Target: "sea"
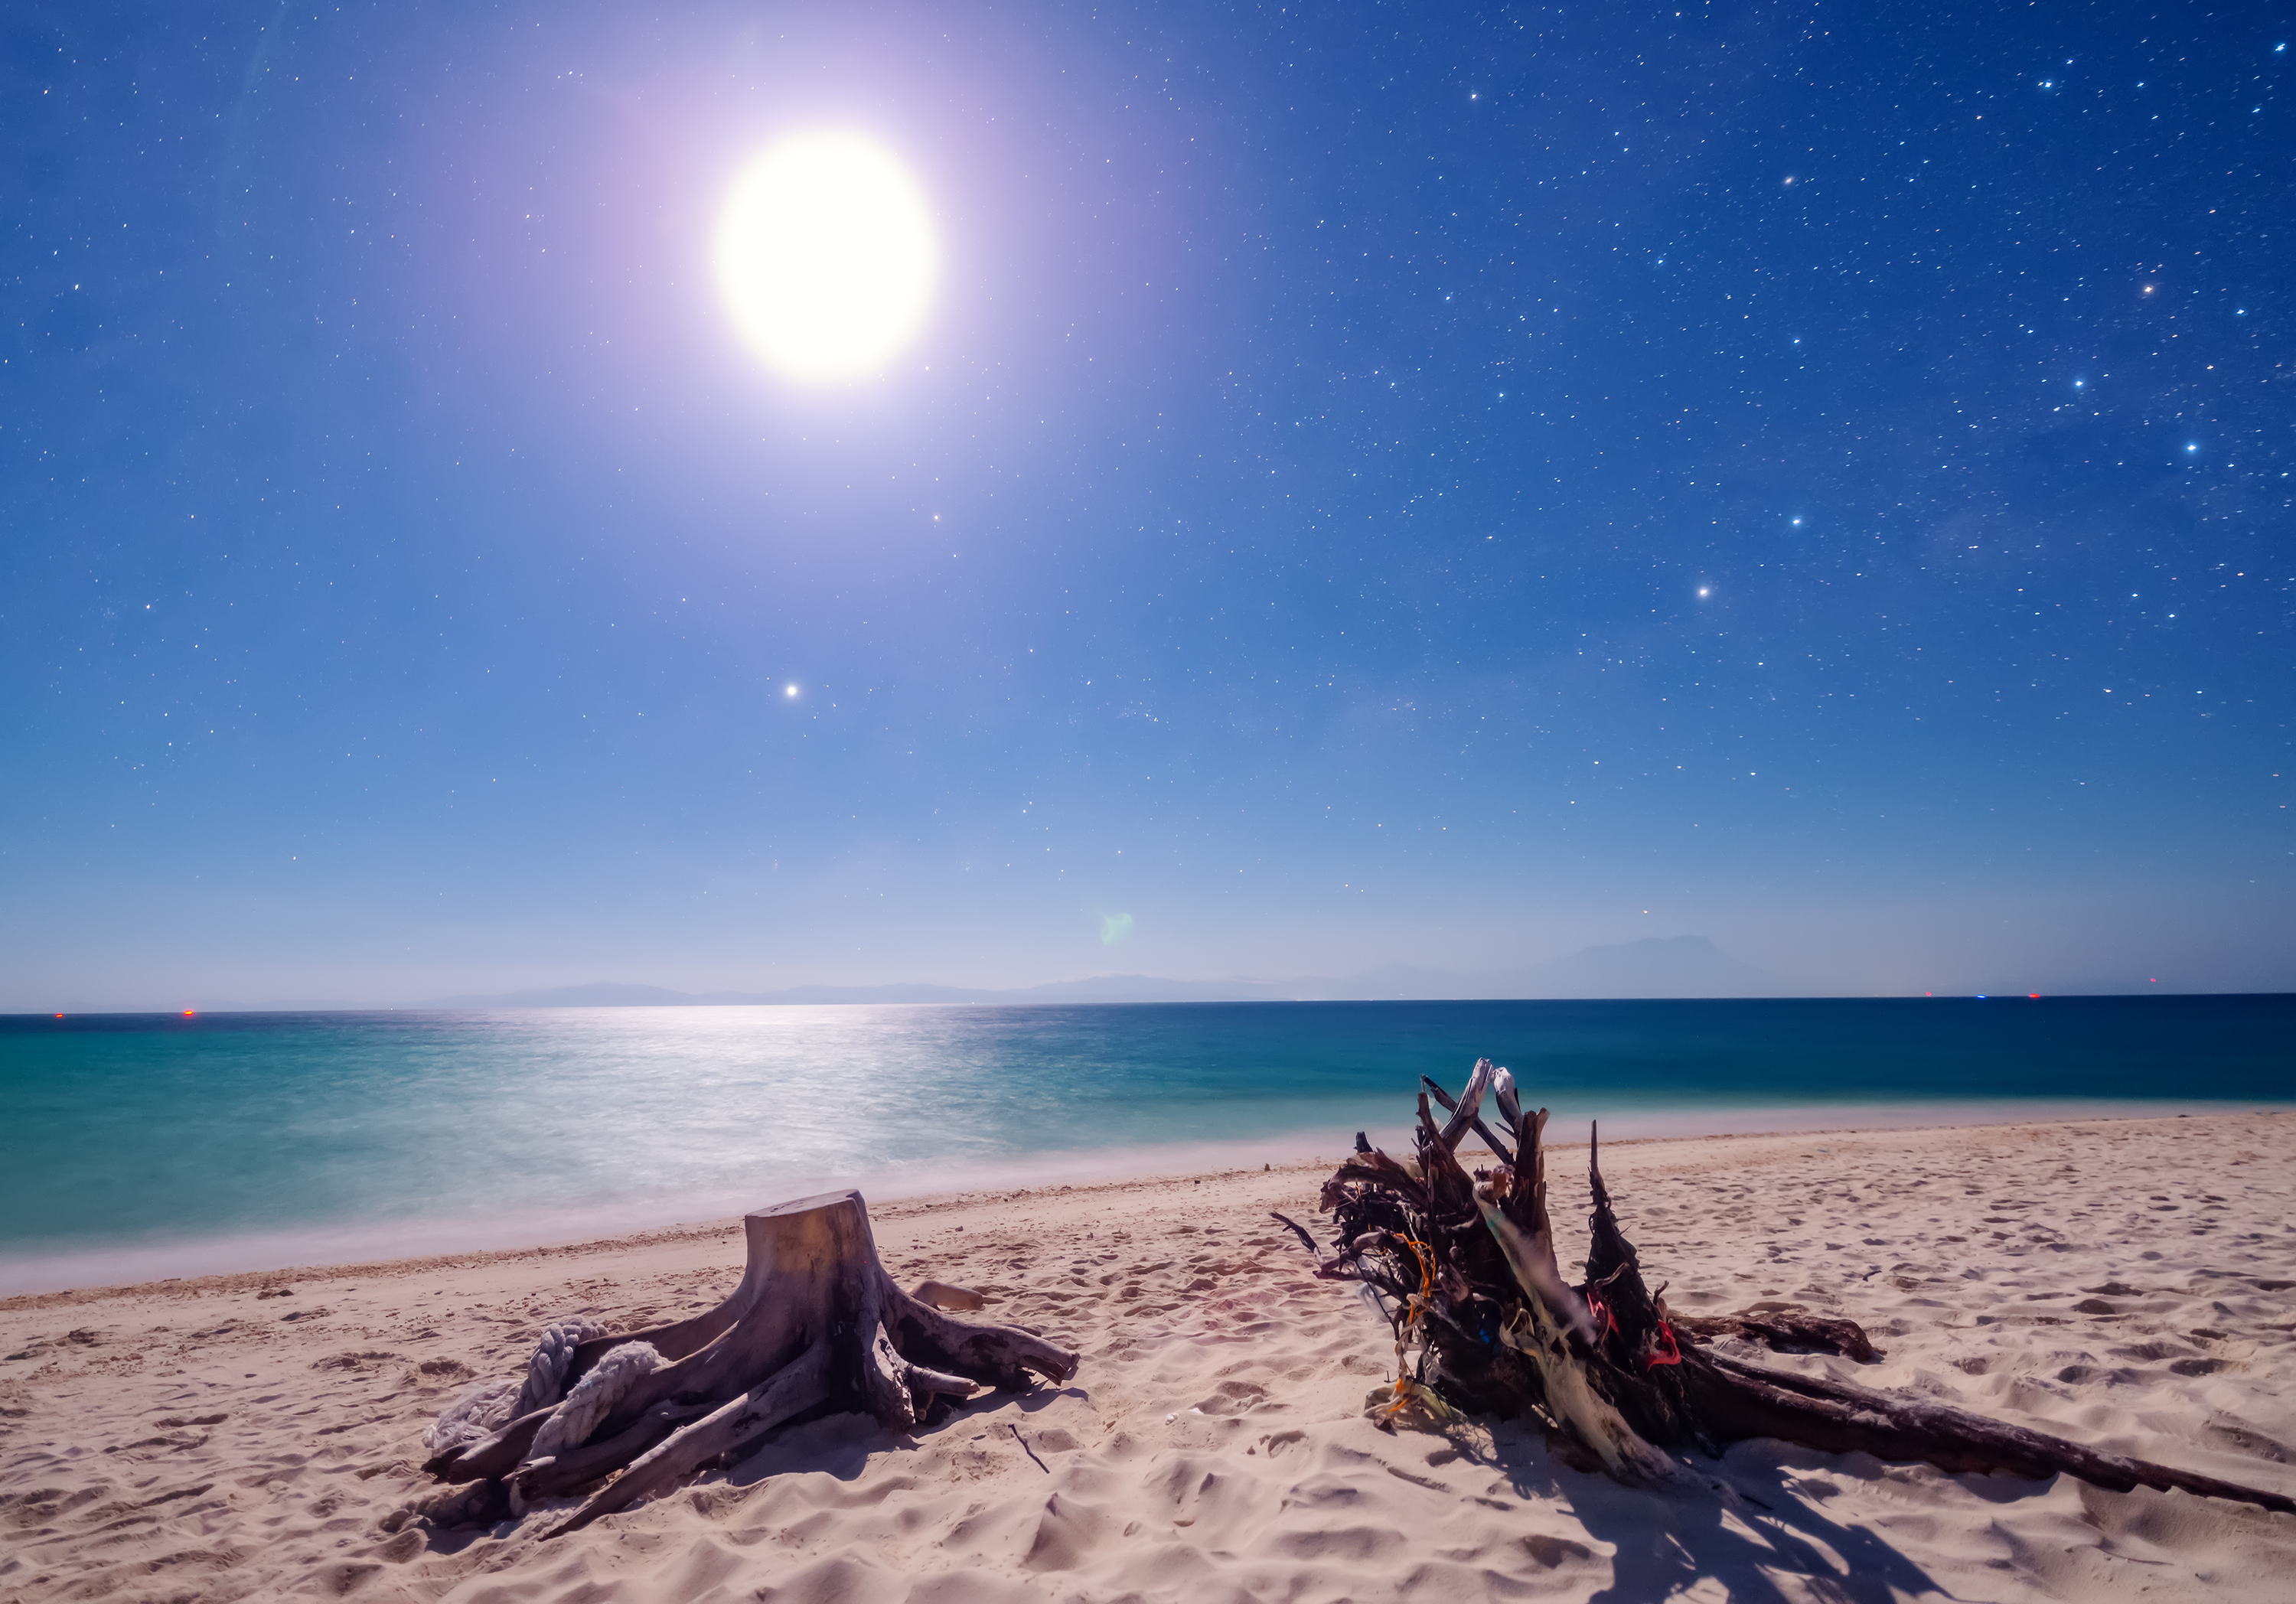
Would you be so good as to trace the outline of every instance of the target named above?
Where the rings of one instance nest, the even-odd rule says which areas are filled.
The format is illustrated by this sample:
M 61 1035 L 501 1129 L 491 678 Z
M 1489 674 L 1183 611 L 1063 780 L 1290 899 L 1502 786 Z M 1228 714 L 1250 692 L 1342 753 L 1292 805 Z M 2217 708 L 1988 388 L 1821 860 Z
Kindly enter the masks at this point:
M 2117 1117 L 2289 1107 L 2296 1099 L 2296 995 L 1752 1001 L 1271 1002 L 1071 1006 L 863 1005 L 0 1017 L 0 1293 L 579 1240 L 724 1216 L 807 1192 L 855 1184 L 878 1199 L 960 1189 L 1046 1187 L 1123 1175 L 1245 1168 L 1343 1153 L 1358 1129 L 1390 1145 L 1406 1141 L 1423 1073 L 1456 1091 L 1481 1055 L 1510 1067 L 1528 1102 L 1553 1109 L 1550 1140 L 1578 1141 L 1598 1120 L 1605 1141 L 1691 1133 L 1978 1123 L 2059 1115 Z

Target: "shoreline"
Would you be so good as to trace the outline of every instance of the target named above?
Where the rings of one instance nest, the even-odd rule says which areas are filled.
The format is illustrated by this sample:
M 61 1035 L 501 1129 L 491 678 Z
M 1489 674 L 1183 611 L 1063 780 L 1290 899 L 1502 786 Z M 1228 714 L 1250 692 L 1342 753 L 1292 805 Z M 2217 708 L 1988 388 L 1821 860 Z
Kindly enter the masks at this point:
M 398 1254 L 266 1263 L 124 1280 L 17 1286 L 43 1272 L 126 1260 L 242 1256 L 258 1243 L 467 1231 L 466 1223 L 424 1221 L 291 1233 L 258 1233 L 36 1255 L 0 1255 L 0 1312 L 134 1295 L 190 1295 L 294 1277 L 306 1279 L 414 1273 L 430 1268 L 460 1270 L 549 1255 L 573 1256 L 729 1237 L 739 1232 L 740 1207 L 707 1216 L 660 1220 L 619 1231 L 587 1232 Z M 2296 1104 L 2224 1109 L 2163 1101 L 2142 1105 L 2101 1101 L 2080 1104 L 2018 1103 L 2016 1117 L 1997 1117 L 2003 1108 L 1958 1105 L 1962 1118 L 1917 1105 L 1823 1105 L 1729 1110 L 1679 1110 L 1616 1122 L 1603 1136 L 1605 1150 L 1661 1144 L 1958 1130 L 1973 1132 L 2101 1123 L 2296 1115 Z M 1300 1133 L 1299 1138 L 1078 1150 L 1001 1167 L 1026 1183 L 1015 1186 L 968 1185 L 870 1188 L 852 1179 L 816 1178 L 783 1195 L 805 1196 L 819 1191 L 862 1190 L 875 1219 L 1052 1193 L 1095 1193 L 1257 1173 L 1249 1162 L 1164 1169 L 1126 1162 L 1182 1156 L 1235 1158 L 1247 1152 L 1276 1154 L 1260 1161 L 1268 1174 L 1331 1169 L 1351 1144 L 1351 1133 L 1324 1130 Z M 1373 1133 L 1374 1143 L 1393 1151 L 1408 1150 L 1409 1132 L 1398 1127 Z M 1851 1112 L 1899 1116 L 1840 1125 L 1796 1123 Z M 1649 1131 L 1650 1126 L 1710 1119 L 1728 1123 L 1728 1129 Z M 1565 1133 L 1545 1142 L 1551 1151 L 1584 1150 Z M 1306 1137 L 1318 1151 L 1304 1158 L 1296 1150 Z M 1104 1172 L 1092 1179 L 1070 1179 L 1092 1169 Z M 611 1215 L 612 1205 L 584 1213 Z
M 843 1010 L 834 1020 L 754 1010 L 577 1010 L 497 1016 L 310 1019 L 290 1027 L 160 1019 L 159 1032 L 54 1027 L 11 1039 L 0 1072 L 14 1117 L 0 1132 L 0 1295 L 161 1278 L 496 1249 L 668 1227 L 738 1214 L 764 1199 L 855 1186 L 874 1199 L 961 1191 L 1027 1173 L 1032 1184 L 1219 1168 L 1332 1152 L 1360 1124 L 1382 1135 L 1408 1124 L 1417 1069 L 1455 1078 L 1489 1052 L 1572 1131 L 1599 1115 L 1606 1136 L 2214 1111 L 2290 1097 L 2285 1043 L 2296 1011 L 2295 996 L 1972 1002 L 1899 1018 L 1868 1000 L 1569 1003 L 1476 1002 L 1042 1010 L 1022 1023 L 964 1010 Z

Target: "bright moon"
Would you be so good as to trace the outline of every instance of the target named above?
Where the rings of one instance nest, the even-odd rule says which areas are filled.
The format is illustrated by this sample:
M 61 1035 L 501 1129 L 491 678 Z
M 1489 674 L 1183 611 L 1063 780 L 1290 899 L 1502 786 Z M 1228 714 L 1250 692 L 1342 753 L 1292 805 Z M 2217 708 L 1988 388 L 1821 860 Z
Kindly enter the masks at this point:
M 931 300 L 939 255 L 923 195 L 900 161 L 877 144 L 850 133 L 818 133 L 790 138 L 766 151 L 735 181 L 718 224 L 716 250 L 718 282 L 738 329 L 769 364 L 794 380 L 821 381 L 857 378 L 877 369 L 916 333 Z

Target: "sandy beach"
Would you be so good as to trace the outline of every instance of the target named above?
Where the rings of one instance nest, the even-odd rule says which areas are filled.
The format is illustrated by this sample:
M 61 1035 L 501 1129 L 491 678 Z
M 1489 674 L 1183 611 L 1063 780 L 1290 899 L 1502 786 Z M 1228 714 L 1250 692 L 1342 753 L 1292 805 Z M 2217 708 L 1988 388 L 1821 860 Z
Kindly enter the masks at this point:
M 0 1591 L 12 1599 L 738 1600 L 1950 1599 L 2284 1598 L 2296 1567 L 2296 1519 L 2179 1494 L 2118 1494 L 1743 1443 L 1716 1469 L 1754 1502 L 1630 1491 L 1567 1467 L 1530 1425 L 1479 1419 L 1445 1431 L 1377 1428 L 1361 1411 L 1393 1362 L 1387 1326 L 1348 1287 L 1321 1281 L 1272 1208 L 1311 1223 L 1324 1165 L 899 1201 L 873 1210 L 889 1268 L 979 1289 L 991 1318 L 1036 1327 L 1085 1354 L 1072 1385 L 988 1397 L 906 1437 L 844 1414 L 788 1428 L 736 1466 L 559 1542 L 539 1542 L 547 1510 L 488 1529 L 386 1531 L 383 1518 L 424 1490 L 422 1431 L 470 1381 L 520 1369 L 543 1322 L 575 1313 L 630 1329 L 711 1303 L 737 1280 L 742 1248 L 733 1223 L 560 1248 L 56 1293 L 0 1302 Z M 2296 1116 L 2248 1115 L 1606 1143 L 1604 1170 L 1651 1278 L 1686 1313 L 1784 1301 L 1860 1321 L 1887 1353 L 1880 1363 L 1762 1355 L 1950 1400 L 2062 1436 L 2290 1494 L 2296 1477 Z M 1566 1262 L 1584 1227 L 1570 1148 L 1554 1153 Z

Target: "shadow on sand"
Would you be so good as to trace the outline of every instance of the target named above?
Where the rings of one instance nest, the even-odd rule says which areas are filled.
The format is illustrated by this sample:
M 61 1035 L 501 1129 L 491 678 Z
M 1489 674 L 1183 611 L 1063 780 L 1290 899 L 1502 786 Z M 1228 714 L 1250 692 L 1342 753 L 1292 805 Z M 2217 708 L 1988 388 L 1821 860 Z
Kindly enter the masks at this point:
M 1648 1604 L 1718 1582 L 1729 1599 L 1756 1604 L 1814 1598 L 1847 1604 L 1882 1604 L 1910 1595 L 1955 1596 L 1874 1529 L 1835 1519 L 1815 1499 L 1840 1491 L 1824 1474 L 1800 1475 L 1764 1453 L 1783 1444 L 1748 1444 L 1716 1461 L 1694 1457 L 1684 1462 L 1692 1478 L 1708 1486 L 1649 1491 L 1623 1487 L 1601 1474 L 1573 1469 L 1551 1450 L 1536 1429 L 1504 1422 L 1494 1430 L 1488 1454 L 1460 1451 L 1505 1478 L 1521 1499 L 1560 1504 L 1576 1517 L 1589 1535 L 1615 1548 L 1611 1582 L 1590 1596 L 1600 1604 Z M 1851 1461 L 1812 1461 L 1838 1466 L 1843 1479 L 1857 1480 L 1878 1465 L 1860 1454 Z M 2004 1483 L 2037 1493 L 2043 1484 Z

